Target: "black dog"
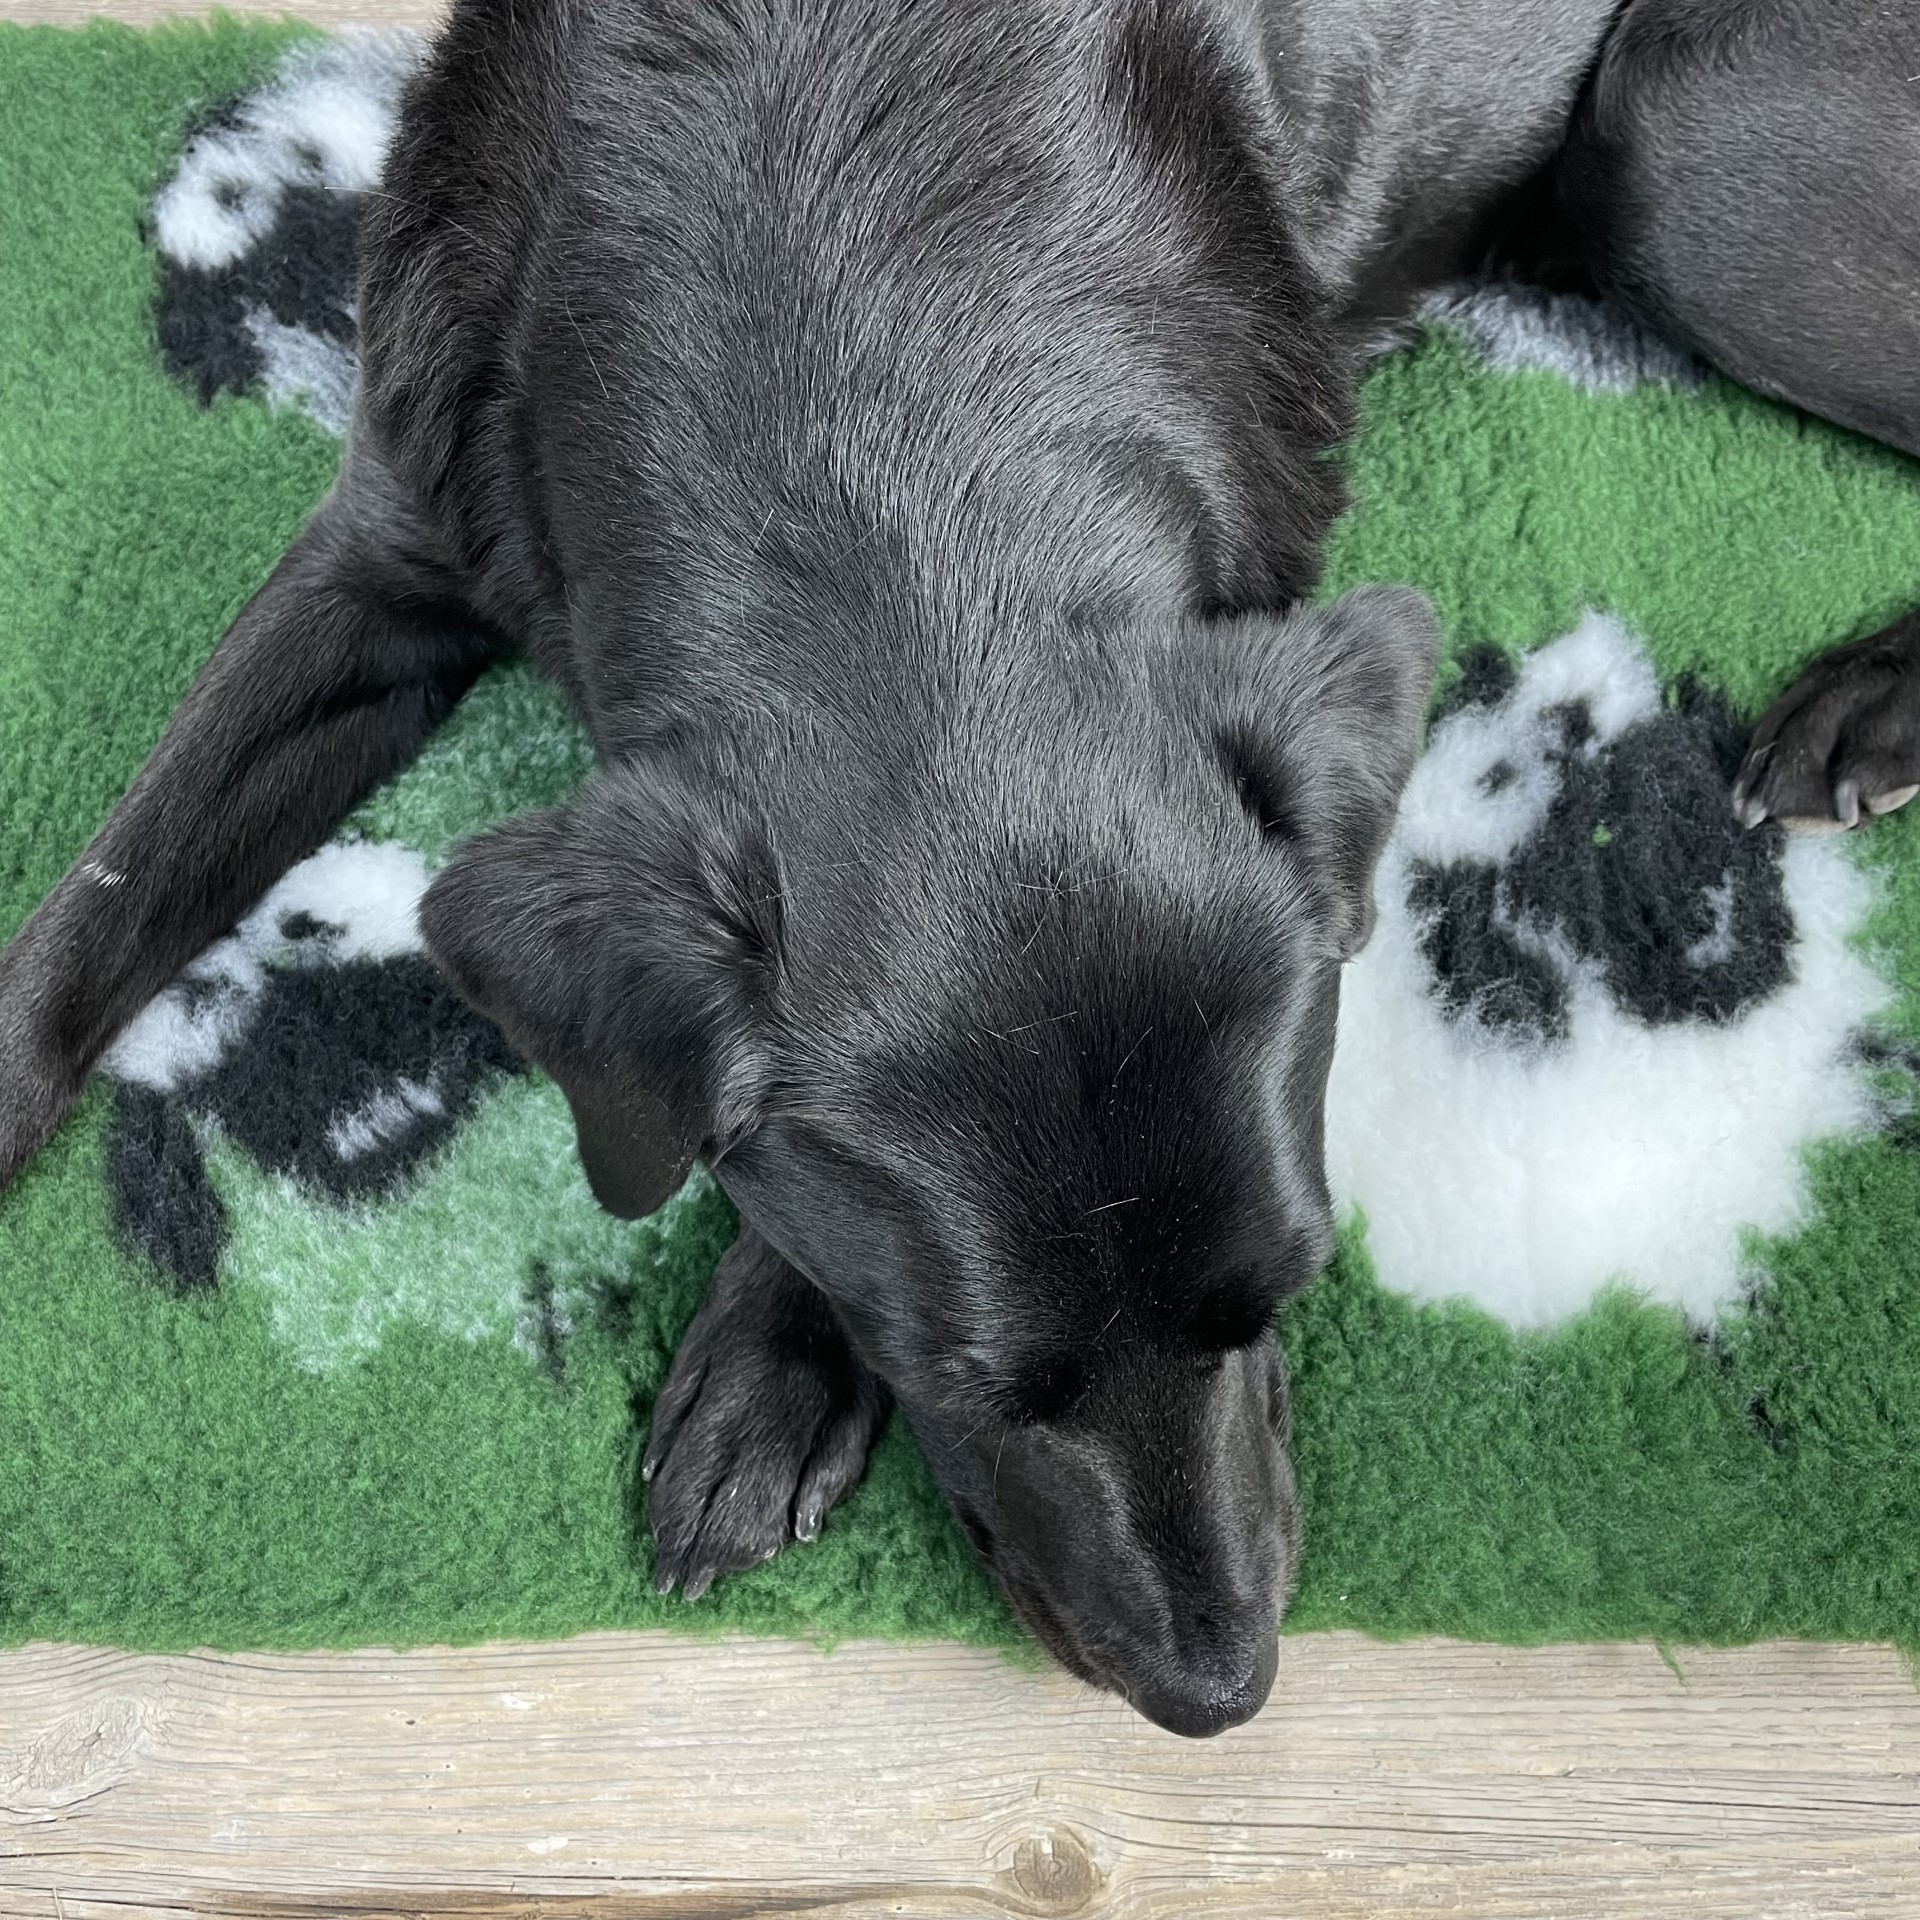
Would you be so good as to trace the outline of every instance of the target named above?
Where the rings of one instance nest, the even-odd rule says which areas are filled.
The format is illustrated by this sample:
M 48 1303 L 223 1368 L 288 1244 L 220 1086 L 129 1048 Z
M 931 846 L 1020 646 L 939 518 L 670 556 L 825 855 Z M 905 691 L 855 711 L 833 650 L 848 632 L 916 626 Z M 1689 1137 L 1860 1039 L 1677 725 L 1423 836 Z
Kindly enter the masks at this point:
M 952 1503 L 1023 1617 L 1067 1665 L 1179 1732 L 1243 1721 L 1267 1696 L 1297 1536 L 1273 1307 L 1328 1251 L 1320 1122 L 1341 963 L 1367 936 L 1370 873 L 1416 747 L 1435 634 L 1416 595 L 1374 590 L 1307 610 L 1363 341 L 1490 248 L 1593 279 L 1739 378 L 1920 452 L 1920 25 L 1899 9 L 1780 0 L 1007 0 L 463 0 L 409 103 L 362 241 L 363 388 L 338 486 L 227 636 L 94 844 L 0 958 L 0 1181 L 48 1137 L 122 1022 L 419 743 L 496 653 L 520 646 L 572 693 L 603 767 L 577 804 L 510 824 L 462 850 L 427 896 L 427 937 L 454 982 L 567 1090 L 594 1191 L 618 1212 L 649 1210 L 703 1157 L 746 1219 L 657 1406 L 648 1463 L 662 1583 L 689 1591 L 817 1530 L 897 1397 Z M 1737 791 L 1741 812 L 1852 821 L 1920 784 L 1920 625 L 1827 657 L 1764 722 Z

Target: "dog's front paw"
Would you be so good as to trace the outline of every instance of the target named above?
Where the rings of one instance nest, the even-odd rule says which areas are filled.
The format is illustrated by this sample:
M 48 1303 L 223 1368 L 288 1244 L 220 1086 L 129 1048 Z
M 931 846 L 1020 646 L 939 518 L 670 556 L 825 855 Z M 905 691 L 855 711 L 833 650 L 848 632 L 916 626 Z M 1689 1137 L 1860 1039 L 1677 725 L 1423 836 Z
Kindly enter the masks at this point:
M 1800 831 L 1839 831 L 1906 804 L 1920 789 L 1920 619 L 1910 618 L 1879 634 L 1835 649 L 1817 659 L 1757 724 L 1733 791 L 1734 812 L 1751 828 L 1770 818 Z
M 651 1483 L 649 1514 L 655 1545 L 655 1589 L 664 1594 L 679 1582 L 686 1600 L 698 1599 L 716 1577 L 764 1562 L 790 1540 L 816 1538 L 827 1510 L 857 1483 L 891 1405 L 887 1387 L 855 1357 L 829 1301 L 808 1281 L 745 1227 L 716 1270 L 706 1298 L 683 1340 L 655 1407 L 641 1475 Z
M 4 1192 L 36 1152 L 49 1140 L 78 1097 L 80 1082 L 75 1074 L 47 1064 L 46 1053 L 29 1040 L 26 1022 L 13 1010 L 24 1004 L 25 994 L 9 990 L 9 968 L 0 960 L 0 1194 Z
M 64 1111 L 64 1103 L 51 1099 L 47 1088 L 11 1067 L 0 1066 L 0 1194 L 4 1192 L 41 1145 L 50 1137 Z

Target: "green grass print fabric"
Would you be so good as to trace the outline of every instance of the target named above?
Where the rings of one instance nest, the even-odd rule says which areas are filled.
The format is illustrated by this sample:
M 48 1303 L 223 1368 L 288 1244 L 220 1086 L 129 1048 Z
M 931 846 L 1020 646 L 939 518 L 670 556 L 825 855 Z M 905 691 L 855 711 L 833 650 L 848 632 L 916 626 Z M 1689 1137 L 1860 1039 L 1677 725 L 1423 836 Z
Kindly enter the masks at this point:
M 488 1078 L 447 1140 L 392 1189 L 343 1201 L 271 1169 L 214 1127 L 200 1141 L 228 1228 L 213 1286 L 173 1285 L 117 1226 L 109 1166 L 117 1094 L 104 1080 L 0 1205 L 0 1641 L 53 1637 L 148 1648 L 438 1642 L 640 1626 L 1019 1642 L 898 1420 L 821 1538 L 688 1604 L 652 1595 L 639 1463 L 649 1404 L 734 1219 L 701 1176 L 652 1220 L 625 1225 L 595 1210 L 572 1158 L 564 1103 L 537 1075 Z M 1349 1217 L 1334 1267 L 1284 1314 L 1308 1548 L 1288 1626 L 1508 1639 L 1854 1637 L 1920 1642 L 1920 1137 L 1892 1066 L 1880 1124 L 1808 1148 L 1809 1208 L 1789 1234 L 1749 1236 L 1750 1290 L 1705 1325 L 1623 1283 L 1549 1331 L 1522 1331 L 1466 1301 L 1421 1304 L 1375 1279 L 1364 1219 Z M 206 29 L 0 30 L 0 937 L 17 927 L 103 819 L 211 647 L 330 481 L 340 444 L 298 408 L 226 393 L 206 407 L 157 352 L 150 208 L 191 127 L 275 69 L 293 30 L 225 22 Z M 1405 580 L 1433 596 L 1452 664 L 1490 645 L 1517 656 L 1602 608 L 1639 638 L 1670 692 L 1693 676 L 1750 717 L 1810 654 L 1920 601 L 1920 467 L 1719 381 L 1592 392 L 1548 370 L 1496 371 L 1459 330 L 1432 326 L 1371 374 L 1326 587 Z M 460 834 L 570 790 L 588 759 L 559 698 L 516 666 L 489 674 L 417 765 L 362 808 L 355 832 L 437 861 Z M 1845 843 L 1874 888 L 1861 946 L 1894 990 L 1877 1029 L 1890 1062 L 1920 1031 L 1920 807 Z

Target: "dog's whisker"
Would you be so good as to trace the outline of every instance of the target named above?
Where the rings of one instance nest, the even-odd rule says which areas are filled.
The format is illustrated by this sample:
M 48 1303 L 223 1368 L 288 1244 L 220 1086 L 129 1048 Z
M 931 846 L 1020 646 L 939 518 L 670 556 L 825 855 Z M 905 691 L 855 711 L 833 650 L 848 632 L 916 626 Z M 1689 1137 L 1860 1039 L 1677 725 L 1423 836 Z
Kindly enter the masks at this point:
M 1003 1030 L 987 1029 L 999 1038 L 1006 1039 L 1035 1030 L 1042 1027 L 1057 1024 L 1080 1017 L 1080 1010 L 1076 1008 L 1064 1013 L 1046 1017 Z
M 1142 1033 L 1115 1069 L 1109 1083 L 1109 1088 L 1118 1081 L 1120 1075 L 1131 1060 L 1139 1051 L 1154 1031 L 1154 1027 L 1150 1024 Z
M 611 405 L 611 394 L 590 349 L 584 333 L 571 309 L 570 300 L 563 298 L 563 310 L 581 345 L 583 354 L 599 385 L 605 400 Z

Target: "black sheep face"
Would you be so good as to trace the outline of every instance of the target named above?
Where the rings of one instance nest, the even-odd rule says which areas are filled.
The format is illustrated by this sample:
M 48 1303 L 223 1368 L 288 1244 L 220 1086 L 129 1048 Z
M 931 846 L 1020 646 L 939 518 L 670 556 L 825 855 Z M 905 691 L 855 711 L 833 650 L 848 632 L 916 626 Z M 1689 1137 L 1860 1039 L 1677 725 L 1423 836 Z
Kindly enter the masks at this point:
M 1683 683 L 1673 704 L 1604 705 L 1606 694 L 1556 689 L 1530 701 L 1507 657 L 1489 649 L 1470 659 L 1443 721 L 1467 714 L 1481 722 L 1455 775 L 1455 807 L 1473 852 L 1447 859 L 1443 828 L 1432 852 L 1409 859 L 1408 900 L 1444 1012 L 1518 1041 L 1564 1042 L 1569 1030 L 1571 993 L 1582 976 L 1601 983 L 1621 1010 L 1648 1024 L 1729 1020 L 1780 989 L 1790 973 L 1794 926 L 1782 882 L 1780 830 L 1743 831 L 1726 802 L 1745 736 L 1739 719 L 1719 693 Z M 1493 814 L 1509 794 L 1526 813 L 1517 833 L 1504 820 L 1482 837 L 1472 831 L 1475 798 Z M 1480 747 L 1478 771 L 1463 762 Z
M 210 405 L 216 394 L 263 390 L 274 404 L 297 403 L 331 433 L 345 432 L 358 375 L 354 302 L 357 226 L 364 198 L 377 187 L 402 88 L 421 60 L 423 46 L 412 34 L 362 34 L 295 48 L 267 86 L 222 105 L 203 120 L 152 207 L 152 232 L 162 266 L 155 327 L 165 366 Z
M 316 1194 L 347 1204 L 395 1191 L 447 1141 L 492 1079 L 521 1069 L 496 1027 L 463 1004 L 420 950 L 413 914 L 427 875 L 417 856 L 397 847 L 340 844 L 296 868 L 228 938 L 216 944 L 128 1028 L 104 1063 L 119 1084 L 108 1152 L 117 1225 L 183 1289 L 213 1286 L 227 1226 L 201 1155 L 199 1128 L 210 1123 L 264 1167 L 292 1178 Z

